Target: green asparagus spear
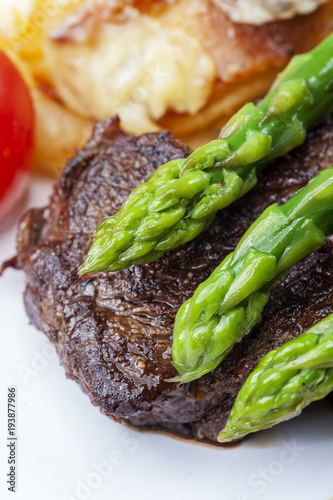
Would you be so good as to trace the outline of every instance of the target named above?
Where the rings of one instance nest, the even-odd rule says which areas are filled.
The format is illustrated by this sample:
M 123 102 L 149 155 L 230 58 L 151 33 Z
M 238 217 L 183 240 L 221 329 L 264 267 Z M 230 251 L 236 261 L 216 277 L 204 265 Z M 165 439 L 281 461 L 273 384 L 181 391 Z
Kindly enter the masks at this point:
M 196 379 L 215 368 L 230 351 L 236 342 L 241 340 L 259 320 L 272 288 L 282 281 L 293 265 L 320 247 L 325 240 L 325 236 L 333 231 L 333 166 L 324 170 L 306 186 L 295 194 L 289 201 L 280 206 L 274 204 L 267 208 L 242 237 L 235 250 L 224 259 L 207 280 L 198 287 L 193 296 L 180 307 L 175 319 L 172 352 L 173 363 L 180 375 L 170 381 L 188 382 Z
M 80 275 L 90 272 L 113 271 L 124 269 L 134 264 L 142 264 L 156 260 L 165 252 L 193 239 L 206 228 L 216 213 L 242 196 L 257 183 L 256 173 L 271 160 L 286 153 L 303 142 L 308 129 L 325 120 L 331 112 L 333 104 L 333 33 L 311 52 L 294 57 L 278 78 L 269 94 L 256 106 L 252 103 L 246 104 L 229 122 L 222 130 L 220 138 L 196 150 L 186 159 L 174 160 L 158 168 L 148 181 L 133 191 L 117 214 L 104 220 L 92 235 L 93 242 L 86 258 L 79 270 Z
M 240 438 L 250 433 L 270 427 L 280 422 L 301 414 L 302 409 L 314 401 L 325 397 L 333 388 L 333 313 L 298 337 L 275 349 L 263 357 L 255 369 L 246 380 L 236 399 L 230 415 L 224 428 L 219 435 L 218 441 L 225 442 Z

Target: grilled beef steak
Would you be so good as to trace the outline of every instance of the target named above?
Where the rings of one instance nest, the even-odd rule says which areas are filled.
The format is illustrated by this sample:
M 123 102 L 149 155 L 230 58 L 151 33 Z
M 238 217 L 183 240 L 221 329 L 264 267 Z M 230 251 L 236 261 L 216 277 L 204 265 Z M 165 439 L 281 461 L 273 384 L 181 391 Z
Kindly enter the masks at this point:
M 214 442 L 226 419 L 240 387 L 263 355 L 301 333 L 333 310 L 333 240 L 329 238 L 321 249 L 293 268 L 287 281 L 274 290 L 263 314 L 263 319 L 250 335 L 238 343 L 217 369 L 192 383 L 181 385 L 164 381 L 177 374 L 171 363 L 171 349 L 173 322 L 177 309 L 235 246 L 240 237 L 257 216 L 271 203 L 284 202 L 298 189 L 321 170 L 333 164 L 333 121 L 309 134 L 306 144 L 286 157 L 274 162 L 261 176 L 258 186 L 244 198 L 218 214 L 208 230 L 193 241 L 166 255 L 152 264 L 133 267 L 122 272 L 78 277 L 77 270 L 88 249 L 88 237 L 100 221 L 118 210 L 128 194 L 163 162 L 188 155 L 188 150 L 169 133 L 149 134 L 134 138 L 121 132 L 116 118 L 97 125 L 92 139 L 68 164 L 47 208 L 27 211 L 20 224 L 18 238 L 18 264 L 26 274 L 25 306 L 31 320 L 55 345 L 68 377 L 75 379 L 90 396 L 91 402 L 107 415 L 141 428 L 164 430 L 185 437 Z

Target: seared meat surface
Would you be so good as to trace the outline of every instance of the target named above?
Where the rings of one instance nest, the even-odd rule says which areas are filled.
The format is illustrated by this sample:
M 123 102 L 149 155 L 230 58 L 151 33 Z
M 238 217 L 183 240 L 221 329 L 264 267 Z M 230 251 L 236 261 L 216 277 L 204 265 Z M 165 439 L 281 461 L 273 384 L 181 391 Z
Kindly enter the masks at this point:
M 122 272 L 78 277 L 77 270 L 89 248 L 88 238 L 100 221 L 118 210 L 128 194 L 141 182 L 147 179 L 156 167 L 169 160 L 188 155 L 188 150 L 169 133 L 151 134 L 134 137 L 120 132 L 117 118 L 97 125 L 92 139 L 67 165 L 47 208 L 28 211 L 21 220 L 18 236 L 18 264 L 25 272 L 27 283 L 24 298 L 27 312 L 31 320 L 55 345 L 68 377 L 75 379 L 90 396 L 92 404 L 99 407 L 103 413 L 137 427 L 164 430 L 186 437 L 214 442 L 227 417 L 236 396 L 247 376 L 266 353 L 298 335 L 326 315 L 333 312 L 333 239 L 329 239 L 321 249 L 293 268 L 287 281 L 274 290 L 264 311 L 261 323 L 237 345 L 217 369 L 192 383 L 181 385 L 164 381 L 177 373 L 171 363 L 171 352 L 173 321 L 178 308 L 234 247 L 246 229 L 269 204 L 276 202 L 282 203 L 322 169 L 333 164 L 333 120 L 311 133 L 304 145 L 285 158 L 276 161 L 262 174 L 257 187 L 244 198 L 218 214 L 208 230 L 193 241 L 166 255 L 152 264 L 136 266 Z

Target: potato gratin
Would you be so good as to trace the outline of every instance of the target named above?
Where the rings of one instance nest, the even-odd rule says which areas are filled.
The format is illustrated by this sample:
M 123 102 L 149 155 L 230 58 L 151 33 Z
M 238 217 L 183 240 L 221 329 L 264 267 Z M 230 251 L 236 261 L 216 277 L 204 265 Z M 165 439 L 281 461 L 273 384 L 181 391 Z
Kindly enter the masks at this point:
M 66 157 L 74 152 L 90 134 L 94 122 L 118 114 L 124 130 L 136 134 L 168 127 L 177 135 L 195 145 L 216 135 L 216 129 L 243 103 L 263 95 L 277 74 L 295 53 L 310 50 L 333 29 L 333 0 L 321 5 L 321 0 L 283 2 L 279 1 L 250 0 L 75 0 L 28 0 L 19 7 L 25 11 L 12 13 L 11 6 L 15 2 L 9 0 L 0 7 L 5 42 L 23 63 L 32 88 L 37 117 L 37 140 L 36 165 L 48 170 L 60 171 Z M 254 25 L 259 22 L 274 21 L 266 24 Z M 8 29 L 11 14 L 12 30 Z M 290 20 L 278 19 L 293 16 Z M 263 12 L 254 17 L 253 12 Z M 312 11 L 306 15 L 294 15 Z

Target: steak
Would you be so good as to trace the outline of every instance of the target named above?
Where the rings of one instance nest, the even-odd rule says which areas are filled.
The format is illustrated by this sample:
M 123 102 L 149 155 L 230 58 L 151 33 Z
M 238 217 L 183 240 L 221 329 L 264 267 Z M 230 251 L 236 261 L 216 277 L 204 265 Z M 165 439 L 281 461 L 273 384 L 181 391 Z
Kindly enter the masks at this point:
M 259 323 L 247 337 L 243 339 L 214 371 L 188 384 L 169 383 L 165 380 L 176 375 L 171 356 L 173 322 L 178 308 L 234 247 L 247 228 L 270 203 L 282 203 L 323 169 L 333 164 L 333 120 L 310 133 L 305 144 L 287 156 L 272 163 L 261 175 L 257 187 L 246 196 L 218 214 L 208 229 L 193 241 L 165 255 L 156 262 L 119 272 L 79 277 L 77 271 L 89 248 L 88 238 L 99 222 L 117 211 L 129 193 L 140 183 L 147 179 L 158 166 L 170 160 L 188 155 L 189 150 L 169 133 L 152 133 L 134 137 L 120 131 L 118 119 L 114 118 L 98 124 L 90 141 L 74 158 L 69 160 L 46 208 L 29 210 L 20 221 L 17 242 L 17 266 L 24 270 L 27 282 L 24 297 L 25 305 L 29 318 L 55 345 L 67 376 L 77 381 L 89 395 L 92 403 L 108 416 L 139 428 L 161 430 L 186 438 L 216 443 L 217 435 L 225 423 L 233 403 L 246 378 L 265 354 L 296 336 L 333 311 L 333 238 L 328 238 L 322 248 L 294 267 L 286 281 L 273 291 Z

